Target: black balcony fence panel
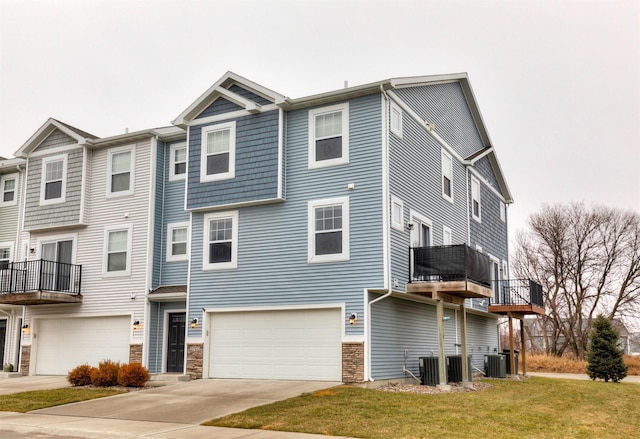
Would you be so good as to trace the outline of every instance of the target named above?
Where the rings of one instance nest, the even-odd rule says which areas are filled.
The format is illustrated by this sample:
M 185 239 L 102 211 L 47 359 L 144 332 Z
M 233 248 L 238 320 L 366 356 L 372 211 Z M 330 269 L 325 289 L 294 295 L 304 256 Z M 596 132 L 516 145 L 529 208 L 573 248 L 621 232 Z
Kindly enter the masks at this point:
M 497 305 L 534 305 L 543 308 L 544 304 L 543 290 L 541 285 L 529 279 L 510 279 L 497 281 L 498 291 L 497 297 L 492 300 L 492 304 Z
M 0 293 L 10 294 L 38 291 L 46 291 L 61 292 L 76 295 L 80 294 L 82 265 L 80 265 L 44 260 L 41 259 L 28 261 L 8 263 L 0 267 Z
M 490 258 L 466 245 L 459 245 L 424 247 L 418 247 L 410 248 L 410 257 L 412 268 L 410 281 L 417 281 L 440 282 L 469 280 L 485 286 L 491 286 L 491 279 Z

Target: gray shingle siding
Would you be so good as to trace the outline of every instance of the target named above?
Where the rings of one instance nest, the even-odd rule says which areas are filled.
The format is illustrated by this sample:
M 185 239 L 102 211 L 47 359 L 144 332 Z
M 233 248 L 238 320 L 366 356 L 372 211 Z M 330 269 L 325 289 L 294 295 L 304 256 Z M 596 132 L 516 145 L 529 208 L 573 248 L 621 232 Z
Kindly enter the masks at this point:
M 66 179 L 65 202 L 40 206 L 43 157 L 28 158 L 28 175 L 24 225 L 26 230 L 48 227 L 52 227 L 79 224 L 81 204 L 83 158 L 83 148 L 78 148 L 67 151 L 67 170 Z M 55 156 L 60 155 L 56 152 Z
M 61 131 L 57 129 L 51 133 L 37 148 L 38 151 L 43 151 L 63 146 L 72 145 L 77 144 L 77 141 L 71 137 Z
M 289 112 L 287 126 L 287 186 L 287 200 L 282 203 L 244 207 L 239 209 L 238 267 L 232 270 L 203 271 L 203 212 L 194 213 L 192 219 L 192 238 L 190 300 L 190 314 L 200 314 L 202 308 L 219 307 L 239 307 L 341 303 L 345 303 L 347 312 L 364 313 L 363 289 L 383 287 L 381 169 L 380 96 L 374 95 L 350 101 L 350 164 L 320 169 L 308 170 L 308 109 Z M 350 204 L 350 260 L 346 262 L 308 264 L 308 201 L 348 195 Z M 362 325 L 347 326 L 347 334 L 362 334 Z M 355 191 L 348 191 L 346 185 L 351 182 L 356 184 Z M 201 330 L 190 330 L 190 336 L 198 336 Z
M 189 149 L 189 170 L 188 209 L 197 209 L 222 205 L 249 202 L 259 200 L 273 199 L 277 198 L 278 172 L 279 110 L 236 118 L 236 139 L 235 178 L 219 181 L 200 183 L 201 129 L 209 125 L 198 125 L 190 128 Z
M 235 84 L 228 88 L 228 89 L 233 92 L 245 98 L 255 102 L 261 105 L 266 105 L 272 102 L 241 87 Z
M 234 111 L 242 110 L 242 107 L 229 101 L 223 97 L 219 97 L 210 105 L 197 116 L 196 119 L 199 119 L 211 116 L 215 116 L 223 114 Z

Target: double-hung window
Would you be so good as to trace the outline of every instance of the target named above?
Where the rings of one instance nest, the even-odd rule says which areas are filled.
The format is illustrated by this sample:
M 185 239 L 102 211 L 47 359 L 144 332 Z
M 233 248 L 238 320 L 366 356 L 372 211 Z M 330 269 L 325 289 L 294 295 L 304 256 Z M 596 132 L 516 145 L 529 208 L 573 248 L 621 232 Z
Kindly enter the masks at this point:
M 236 128 L 236 121 L 202 128 L 201 153 L 201 174 L 200 181 L 203 182 L 235 178 L 235 172 Z
M 308 202 L 308 225 L 309 229 L 308 240 L 308 262 L 313 263 L 340 261 L 348 261 L 350 257 L 349 242 L 349 197 L 344 197 L 312 201 Z
M 309 151 L 308 168 L 317 168 L 349 163 L 349 103 L 342 103 L 344 104 L 335 105 L 309 111 Z
M 131 257 L 132 225 L 126 225 L 124 226 L 113 226 L 105 229 L 105 240 L 104 244 L 105 250 L 103 268 L 103 274 L 108 275 L 130 275 Z
M 107 195 L 112 196 L 129 195 L 134 193 L 134 169 L 135 149 L 131 146 L 126 147 L 115 148 L 109 151 L 108 158 L 108 184 Z
M 171 145 L 170 150 L 170 166 L 169 181 L 184 179 L 186 174 L 187 160 L 187 152 L 185 143 Z
M 17 199 L 16 195 L 18 174 L 8 174 L 0 177 L 0 206 L 16 205 Z
M 12 251 L 13 243 L 0 243 L 0 270 L 7 269 L 11 261 L 12 255 Z
M 66 187 L 67 159 L 67 155 L 47 157 L 42 159 L 42 170 L 41 193 L 40 204 L 49 204 L 63 202 L 65 201 Z
M 475 177 L 471 177 L 471 182 L 472 214 L 473 219 L 477 221 L 481 221 L 481 206 L 480 187 L 480 183 Z
M 189 222 L 183 222 L 181 223 L 172 223 L 168 224 L 167 233 L 167 252 L 166 261 L 184 261 L 188 260 L 189 227 Z
M 442 197 L 449 201 L 453 203 L 453 161 L 451 155 L 442 148 L 441 156 L 442 178 Z
M 238 211 L 205 214 L 204 219 L 204 235 L 203 270 L 230 269 L 237 268 L 238 238 Z

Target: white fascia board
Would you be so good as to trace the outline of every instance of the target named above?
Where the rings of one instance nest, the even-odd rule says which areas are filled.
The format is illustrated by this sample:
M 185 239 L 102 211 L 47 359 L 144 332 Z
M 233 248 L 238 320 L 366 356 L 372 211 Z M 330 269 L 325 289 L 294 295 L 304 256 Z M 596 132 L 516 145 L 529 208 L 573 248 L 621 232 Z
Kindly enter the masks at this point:
M 19 167 L 24 165 L 26 164 L 26 160 L 22 158 L 12 158 L 10 159 L 6 159 L 0 160 L 0 171 L 6 171 L 8 170 L 13 171 L 18 170 Z
M 186 125 L 197 114 L 205 108 L 215 99 L 214 95 L 222 90 L 233 93 L 224 88 L 224 84 L 235 83 L 258 92 L 259 95 L 263 95 L 277 103 L 286 100 L 285 97 L 236 74 L 232 72 L 228 71 L 217 81 L 202 94 L 190 105 L 171 122 L 173 125 L 182 126 Z M 245 105 L 238 104 L 248 109 Z M 244 101 L 251 102 L 243 98 Z M 257 105 L 255 102 L 251 105 Z M 236 96 L 239 95 L 232 93 Z
M 463 72 L 451 74 L 435 75 L 415 76 L 411 77 L 393 78 L 390 81 L 393 88 L 400 88 L 413 87 L 425 85 L 432 85 L 442 83 L 446 83 L 455 82 L 468 79 L 467 73 Z
M 225 113 L 191 120 L 185 123 L 181 126 L 186 128 L 192 126 L 206 125 L 214 123 L 223 121 L 227 121 L 238 118 L 253 114 L 250 111 L 244 109 Z M 271 111 L 279 109 L 277 105 L 273 104 L 269 104 L 261 107 L 261 112 L 265 113 Z
M 235 104 L 242 107 L 251 113 L 259 113 L 261 110 L 261 106 L 255 102 L 245 98 L 233 92 L 221 87 L 216 87 L 215 93 L 221 96 Z
M 503 173 L 495 151 L 490 155 L 489 154 L 489 159 L 497 179 L 503 193 L 505 203 L 510 204 L 514 203 L 513 197 Z
M 225 80 L 221 82 L 226 86 L 230 86 L 233 84 L 237 84 L 268 100 L 274 101 L 276 103 L 283 101 L 287 98 L 283 95 L 254 82 L 233 72 L 228 71 Z
M 15 154 L 15 156 L 24 158 L 32 151 L 56 129 L 58 129 L 75 140 L 80 145 L 86 144 L 89 140 L 84 137 L 80 136 L 74 131 L 70 129 L 53 118 L 49 118 L 19 149 Z

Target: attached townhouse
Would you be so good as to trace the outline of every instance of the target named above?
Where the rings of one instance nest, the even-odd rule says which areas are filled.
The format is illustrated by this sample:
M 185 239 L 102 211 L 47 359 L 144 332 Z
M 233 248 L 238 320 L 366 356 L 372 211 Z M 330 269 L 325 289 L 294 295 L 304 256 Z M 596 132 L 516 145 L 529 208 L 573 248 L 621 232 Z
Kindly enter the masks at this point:
M 174 124 L 187 130 L 186 210 L 190 213 L 190 251 L 187 304 L 186 372 L 195 378 L 256 378 L 364 381 L 418 375 L 419 356 L 441 356 L 467 353 L 478 370 L 483 367 L 484 355 L 498 351 L 497 318 L 501 309 L 488 313 L 489 301 L 508 296 L 509 286 L 499 283 L 508 276 L 507 205 L 513 202 L 482 119 L 466 74 L 392 79 L 293 100 L 232 73 L 227 73 L 174 120 Z M 481 254 L 480 284 L 469 282 L 464 258 L 461 272 L 438 272 L 448 261 L 438 261 L 428 278 L 415 275 L 418 260 L 413 249 L 450 246 L 463 249 L 463 254 Z
M 19 227 L 20 221 L 23 179 L 25 166 L 25 161 L 19 158 L 5 159 L 0 157 L 0 292 L 10 288 L 11 275 L 10 268 L 12 263 L 18 259 L 19 247 Z M 22 306 L 0 303 L 0 359 L 2 366 L 11 364 L 12 368 L 18 368 L 21 336 L 22 318 Z
M 466 74 L 397 78 L 296 99 L 289 98 L 229 71 L 175 118 L 173 126 L 100 139 L 51 118 L 16 153 L 26 160 L 25 195 L 19 238 L 25 270 L 23 291 L 2 292 L 2 304 L 23 305 L 20 370 L 25 374 L 65 374 L 76 365 L 104 360 L 141 361 L 153 373 L 180 373 L 196 378 L 243 378 L 321 380 L 357 382 L 418 376 L 420 357 L 438 357 L 440 382 L 446 382 L 445 360 L 460 355 L 463 375 L 484 367 L 484 356 L 498 350 L 497 318 L 503 315 L 518 318 L 532 311 L 530 283 L 521 288 L 508 280 L 507 205 L 513 202 Z M 517 290 L 529 303 L 515 303 L 512 293 Z
M 3 294 L 3 303 L 24 306 L 20 369 L 23 374 L 64 374 L 81 363 L 95 364 L 104 359 L 124 362 L 135 361 L 144 362 L 143 345 L 145 330 L 146 296 L 151 283 L 152 249 L 153 232 L 151 207 L 155 186 L 155 151 L 165 130 L 149 130 L 101 139 L 54 119 L 49 119 L 15 154 L 26 159 L 25 186 L 20 242 L 23 262 L 13 263 L 12 288 Z

